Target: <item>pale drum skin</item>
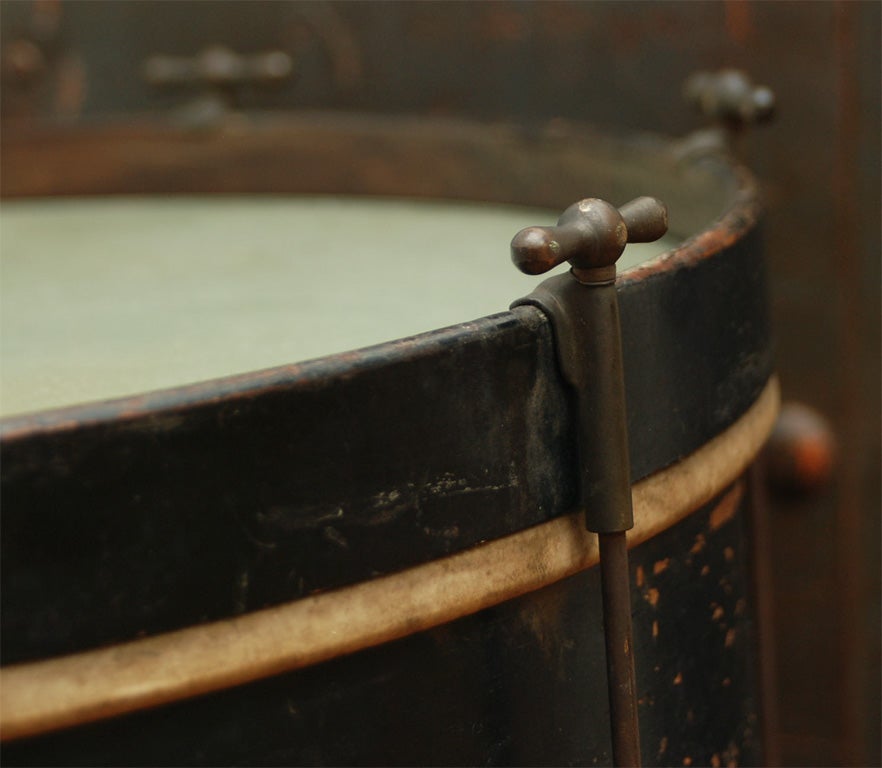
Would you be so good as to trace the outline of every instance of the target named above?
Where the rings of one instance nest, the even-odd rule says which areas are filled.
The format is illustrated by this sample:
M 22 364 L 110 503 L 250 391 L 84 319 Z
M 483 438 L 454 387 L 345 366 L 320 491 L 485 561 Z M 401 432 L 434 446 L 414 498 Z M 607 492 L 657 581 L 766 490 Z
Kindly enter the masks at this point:
M 145 392 L 320 357 L 440 328 L 506 310 L 512 300 L 530 292 L 536 280 L 507 267 L 507 244 L 512 232 L 533 221 L 552 220 L 554 214 L 543 209 L 488 204 L 322 197 L 252 197 L 244 198 L 156 197 L 5 202 L 0 213 L 0 341 L 0 417 Z M 655 243 L 629 245 L 620 263 L 620 271 L 675 247 L 681 239 L 672 234 Z

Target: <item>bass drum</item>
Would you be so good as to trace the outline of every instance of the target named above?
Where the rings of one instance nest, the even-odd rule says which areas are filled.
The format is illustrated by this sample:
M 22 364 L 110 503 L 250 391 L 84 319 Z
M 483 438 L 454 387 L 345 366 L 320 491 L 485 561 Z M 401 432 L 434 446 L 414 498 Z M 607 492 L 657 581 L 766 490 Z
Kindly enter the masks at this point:
M 508 240 L 524 225 L 549 223 L 570 203 L 591 195 L 618 204 L 647 193 L 668 203 L 671 233 L 655 253 L 639 252 L 618 278 L 636 526 L 630 534 L 634 639 L 643 761 L 661 765 L 763 764 L 748 470 L 770 430 L 777 410 L 754 180 L 721 152 L 686 141 L 606 136 L 579 125 L 526 133 L 509 126 L 301 114 L 199 134 L 148 123 L 4 133 L 4 418 L 2 422 L 2 732 L 5 765 L 607 764 L 611 757 L 597 546 L 574 510 L 577 480 L 574 404 L 558 371 L 549 320 L 535 307 L 504 308 L 533 287 L 507 263 Z M 317 349 L 308 346 L 348 312 L 358 333 L 385 311 L 392 324 Z M 476 232 L 502 227 L 485 246 Z M 499 210 L 488 202 L 534 208 Z

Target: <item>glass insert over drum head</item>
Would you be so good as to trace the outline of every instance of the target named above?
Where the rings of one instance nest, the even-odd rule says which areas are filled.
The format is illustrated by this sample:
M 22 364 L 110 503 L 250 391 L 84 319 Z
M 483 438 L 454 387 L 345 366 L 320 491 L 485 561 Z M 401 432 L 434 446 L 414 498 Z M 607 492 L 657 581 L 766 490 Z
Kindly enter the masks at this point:
M 528 223 L 556 218 L 549 211 L 487 204 L 323 197 L 241 197 L 233 198 L 141 198 L 4 202 L 0 218 L 0 416 L 128 395 L 315 358 L 448 326 L 505 310 L 512 300 L 530 291 L 536 281 L 509 268 L 507 250 L 512 234 Z M 675 246 L 678 239 L 669 237 L 653 244 L 629 246 L 621 263 L 622 270 Z

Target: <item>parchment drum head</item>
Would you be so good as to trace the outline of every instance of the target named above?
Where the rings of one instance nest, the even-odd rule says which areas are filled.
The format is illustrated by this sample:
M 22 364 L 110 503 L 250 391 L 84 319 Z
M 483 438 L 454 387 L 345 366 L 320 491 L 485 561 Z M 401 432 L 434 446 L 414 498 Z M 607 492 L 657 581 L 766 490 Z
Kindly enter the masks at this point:
M 424 332 L 504 311 L 513 300 L 530 292 L 540 280 L 520 274 L 509 262 L 508 247 L 512 236 L 523 226 L 554 223 L 557 211 L 487 204 L 342 197 L 157 197 L 4 201 L 0 220 L 0 416 L 133 394 L 319 357 Z M 677 244 L 676 237 L 651 244 L 628 246 L 620 264 L 623 270 Z

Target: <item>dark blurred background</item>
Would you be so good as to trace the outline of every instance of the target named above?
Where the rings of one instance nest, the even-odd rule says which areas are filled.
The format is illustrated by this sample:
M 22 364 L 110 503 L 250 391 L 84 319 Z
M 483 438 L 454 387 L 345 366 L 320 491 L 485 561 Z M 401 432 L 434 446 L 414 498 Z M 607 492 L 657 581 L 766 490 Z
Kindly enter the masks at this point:
M 695 70 L 737 67 L 777 93 L 777 120 L 750 132 L 743 149 L 745 161 L 763 181 L 768 211 L 765 230 L 779 371 L 786 400 L 804 403 L 829 421 L 837 446 L 833 479 L 808 493 L 775 493 L 770 497 L 771 568 L 778 714 L 777 741 L 783 765 L 880 765 L 880 201 L 880 2 L 467 2 L 105 2 L 13 0 L 0 4 L 3 122 L 85 124 L 126 114 L 209 122 L 218 109 L 267 110 L 331 109 L 456 116 L 540 126 L 552 120 L 588 121 L 611 132 L 639 130 L 679 136 L 704 124 L 681 99 L 682 82 Z M 156 54 L 190 56 L 219 43 L 243 55 L 282 50 L 293 59 L 293 76 L 269 87 L 249 86 L 217 95 L 186 87 L 159 88 L 144 81 L 143 63 Z

